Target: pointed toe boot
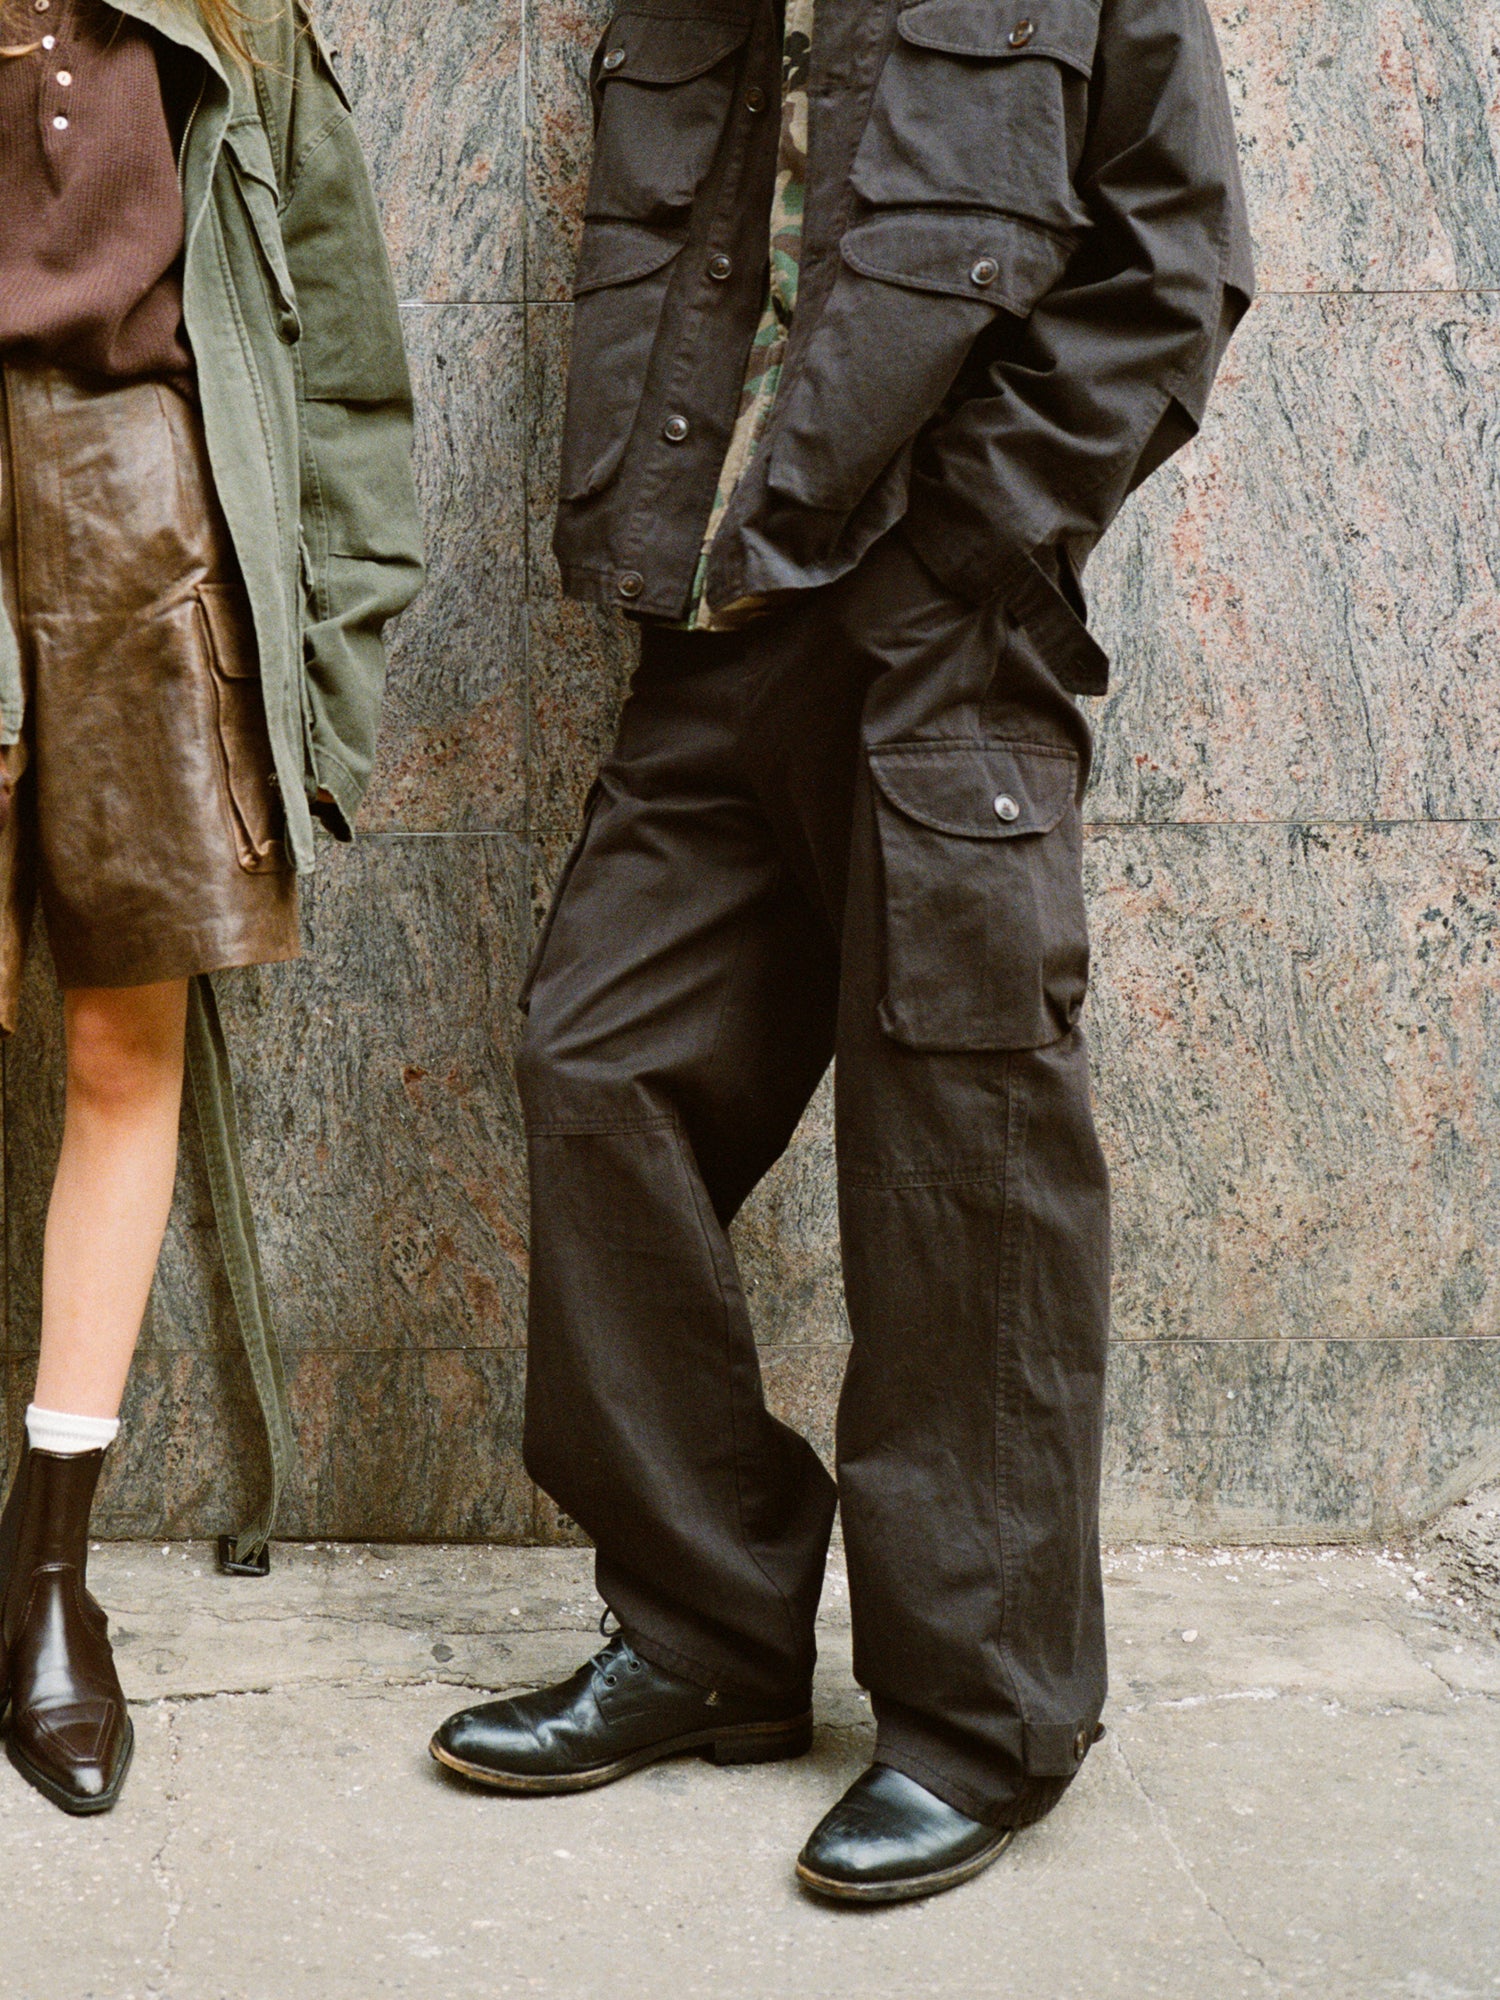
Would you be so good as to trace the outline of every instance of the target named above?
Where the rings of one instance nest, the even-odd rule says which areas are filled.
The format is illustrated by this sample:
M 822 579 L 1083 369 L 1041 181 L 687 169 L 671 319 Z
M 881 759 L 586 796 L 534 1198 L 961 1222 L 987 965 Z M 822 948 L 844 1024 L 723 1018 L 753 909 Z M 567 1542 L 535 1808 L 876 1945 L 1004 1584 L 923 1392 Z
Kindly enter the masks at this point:
M 65 1456 L 27 1450 L 0 1527 L 0 1706 L 8 1706 L 7 1756 L 23 1777 L 63 1810 L 80 1816 L 109 1810 L 120 1796 L 133 1750 L 133 1731 L 114 1665 L 105 1615 L 86 1588 L 89 1519 L 103 1452 Z

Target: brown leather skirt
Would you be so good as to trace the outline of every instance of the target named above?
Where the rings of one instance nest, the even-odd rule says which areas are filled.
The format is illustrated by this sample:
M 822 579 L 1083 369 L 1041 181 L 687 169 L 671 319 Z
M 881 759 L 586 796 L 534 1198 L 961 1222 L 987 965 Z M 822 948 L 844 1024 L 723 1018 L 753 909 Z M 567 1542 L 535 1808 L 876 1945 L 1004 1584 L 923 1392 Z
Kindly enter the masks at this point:
M 249 606 L 212 482 L 197 408 L 181 391 L 155 382 L 100 387 L 52 366 L 0 361 L 0 559 L 5 609 L 20 644 L 28 702 L 23 741 L 4 753 L 14 788 L 11 815 L 0 837 L 0 1029 L 13 1029 L 28 933 L 38 899 L 63 987 L 129 987 L 299 955 L 296 882 L 286 854 Z

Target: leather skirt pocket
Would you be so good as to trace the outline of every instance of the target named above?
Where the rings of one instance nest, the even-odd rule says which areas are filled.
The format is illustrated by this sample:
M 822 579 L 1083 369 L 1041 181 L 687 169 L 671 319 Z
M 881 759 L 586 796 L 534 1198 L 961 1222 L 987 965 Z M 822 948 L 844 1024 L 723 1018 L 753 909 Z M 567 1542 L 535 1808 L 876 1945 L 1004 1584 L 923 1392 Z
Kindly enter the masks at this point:
M 884 887 L 886 986 L 879 1013 L 884 1032 L 907 1047 L 929 1050 L 1021 1050 L 1043 1047 L 1066 1036 L 1075 1023 L 1088 983 L 1088 938 L 1082 886 L 1077 756 L 1062 747 L 1005 742 L 913 740 L 874 747 L 869 753 Z
M 247 874 L 283 869 L 288 865 L 282 838 L 284 819 L 268 734 L 259 666 L 248 600 L 238 585 L 206 582 L 195 586 L 196 605 L 215 699 L 219 761 L 239 865 Z

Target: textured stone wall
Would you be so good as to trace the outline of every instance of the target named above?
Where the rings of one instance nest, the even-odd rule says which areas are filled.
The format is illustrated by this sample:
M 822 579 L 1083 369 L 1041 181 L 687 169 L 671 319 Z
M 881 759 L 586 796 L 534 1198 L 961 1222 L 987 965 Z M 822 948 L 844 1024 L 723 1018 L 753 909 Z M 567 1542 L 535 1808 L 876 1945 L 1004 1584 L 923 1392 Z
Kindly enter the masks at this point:
M 1117 660 L 1116 691 L 1101 707 L 1088 856 L 1098 951 L 1090 1021 L 1119 1221 L 1107 1508 L 1114 1531 L 1200 1536 L 1378 1532 L 1437 1507 L 1500 1448 L 1500 1046 L 1496 414 L 1500 374 L 1500 5 L 1493 0 L 1215 0 L 1259 244 L 1263 299 L 1235 346 L 1205 436 L 1129 508 L 1090 576 L 1097 624 Z M 582 77 L 606 9 L 592 0 L 419 8 L 404 0 L 321 0 L 380 185 L 421 402 L 420 464 L 434 581 L 398 634 L 382 763 L 354 850 L 331 852 L 307 895 L 308 959 L 223 982 L 247 1105 L 249 1161 L 288 1358 L 302 1459 L 283 1523 L 290 1534 L 548 1539 L 564 1534 L 519 1465 L 526 1212 L 520 1125 L 509 1078 L 517 972 L 629 669 L 630 642 L 610 618 L 560 601 L 546 545 L 575 218 L 588 142 Z M 182 1190 L 106 1505 L 110 1533 L 201 1532 L 228 1524 L 259 1460 L 190 1131 Z M 826 1096 L 738 1229 L 774 1399 L 826 1446 L 844 1353 Z M 7 1381 L 11 1439 L 30 1384 L 40 1226 L 58 1119 L 56 999 L 39 964 L 23 1030 L 4 1056 Z

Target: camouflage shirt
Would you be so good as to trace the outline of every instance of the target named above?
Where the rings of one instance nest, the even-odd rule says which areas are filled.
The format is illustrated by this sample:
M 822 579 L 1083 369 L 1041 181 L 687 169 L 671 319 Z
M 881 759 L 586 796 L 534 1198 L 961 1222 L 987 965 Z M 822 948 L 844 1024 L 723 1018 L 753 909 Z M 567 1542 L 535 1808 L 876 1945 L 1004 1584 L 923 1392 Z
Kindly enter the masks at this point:
M 707 554 L 734 493 L 763 439 L 779 387 L 797 294 L 801 256 L 808 131 L 808 85 L 815 0 L 786 0 L 783 46 L 783 90 L 778 165 L 771 210 L 767 296 L 752 344 L 737 416 L 709 517 L 685 624 L 689 629 L 722 630 L 753 616 L 760 604 L 752 599 L 711 613 L 703 597 Z

